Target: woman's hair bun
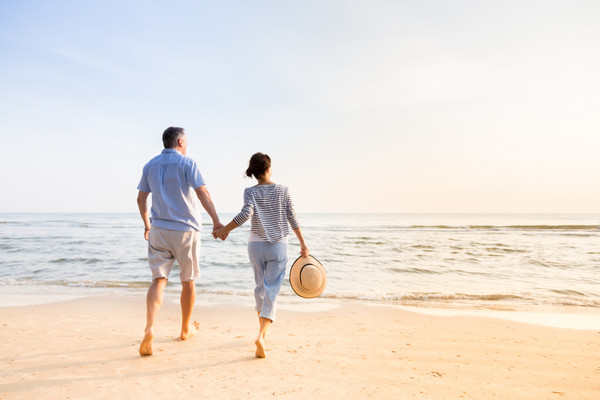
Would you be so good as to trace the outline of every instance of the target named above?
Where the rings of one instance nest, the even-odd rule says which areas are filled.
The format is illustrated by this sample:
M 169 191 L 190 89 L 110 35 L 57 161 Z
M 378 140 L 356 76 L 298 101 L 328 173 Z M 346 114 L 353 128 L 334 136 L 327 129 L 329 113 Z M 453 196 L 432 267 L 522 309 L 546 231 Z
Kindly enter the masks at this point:
M 257 179 L 264 176 L 265 174 L 271 166 L 271 160 L 269 156 L 265 154 L 259 152 L 252 155 L 252 156 L 245 174 L 247 177 L 252 178 L 253 176 Z

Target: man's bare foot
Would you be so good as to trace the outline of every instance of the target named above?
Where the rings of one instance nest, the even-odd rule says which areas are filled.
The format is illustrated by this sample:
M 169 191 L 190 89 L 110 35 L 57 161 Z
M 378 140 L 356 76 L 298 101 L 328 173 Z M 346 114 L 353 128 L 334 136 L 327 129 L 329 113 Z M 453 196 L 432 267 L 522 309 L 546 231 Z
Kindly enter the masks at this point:
M 146 356 L 153 355 L 152 340 L 153 342 L 153 329 L 148 329 L 146 332 L 139 349 L 139 354 L 142 356 Z
M 186 332 L 183 329 L 180 336 L 181 340 L 185 340 L 191 337 L 196 334 L 199 330 L 199 324 L 196 320 L 190 324 Z
M 256 347 L 256 351 L 255 353 L 256 357 L 261 358 L 266 358 L 265 346 L 265 342 L 264 339 L 259 337 L 255 342 Z

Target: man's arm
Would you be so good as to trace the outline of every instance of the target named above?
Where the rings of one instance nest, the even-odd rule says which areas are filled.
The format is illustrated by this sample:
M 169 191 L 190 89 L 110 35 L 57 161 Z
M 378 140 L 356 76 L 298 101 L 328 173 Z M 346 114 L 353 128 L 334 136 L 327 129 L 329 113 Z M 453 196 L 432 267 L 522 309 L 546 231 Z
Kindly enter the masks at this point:
M 138 207 L 145 226 L 144 237 L 147 241 L 148 239 L 149 232 L 151 225 L 147 202 L 150 192 L 139 191 L 138 195 L 137 200 Z
M 220 223 L 212 198 L 205 185 L 203 185 L 195 189 L 195 191 L 203 207 L 212 219 L 213 225 L 213 229 L 212 233 L 219 229 L 223 227 L 224 225 Z M 226 236 L 221 239 L 225 240 Z

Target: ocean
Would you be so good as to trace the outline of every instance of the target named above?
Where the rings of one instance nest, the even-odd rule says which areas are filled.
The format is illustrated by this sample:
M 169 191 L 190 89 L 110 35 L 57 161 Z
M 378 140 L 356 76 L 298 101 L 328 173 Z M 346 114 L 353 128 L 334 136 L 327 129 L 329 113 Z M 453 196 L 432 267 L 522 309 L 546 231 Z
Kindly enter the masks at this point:
M 584 308 L 594 313 L 600 311 L 600 214 L 298 214 L 310 252 L 327 268 L 328 284 L 322 298 L 423 307 L 441 307 L 507 310 L 547 306 L 573 310 Z M 0 213 L 0 293 L 8 293 L 9 288 L 27 288 L 35 292 L 66 292 L 77 287 L 79 293 L 143 293 L 150 283 L 146 242 L 143 238 L 143 225 L 139 214 Z M 251 296 L 254 286 L 253 274 L 249 265 L 246 247 L 250 223 L 234 230 L 225 242 L 212 239 L 210 220 L 204 215 L 201 258 L 202 277 L 197 283 L 198 296 Z M 175 293 L 180 290 L 177 265 L 171 274 L 167 290 Z M 299 253 L 299 244 L 291 233 L 289 250 L 290 266 Z M 286 278 L 280 294 L 285 297 L 296 297 Z M 223 223 L 228 223 L 235 214 L 226 213 L 219 215 Z

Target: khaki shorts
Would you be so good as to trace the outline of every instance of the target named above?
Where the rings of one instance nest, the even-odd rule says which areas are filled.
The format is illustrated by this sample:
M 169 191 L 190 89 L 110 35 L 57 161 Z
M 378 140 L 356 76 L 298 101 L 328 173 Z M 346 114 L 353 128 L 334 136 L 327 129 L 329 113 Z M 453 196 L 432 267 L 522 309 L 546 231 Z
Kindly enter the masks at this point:
M 201 245 L 200 236 L 202 232 L 196 231 L 178 231 L 165 229 L 152 226 L 149 233 L 148 248 L 148 257 L 153 279 L 162 278 L 168 278 L 175 260 L 177 260 L 179 267 L 179 275 L 182 282 L 193 281 L 200 278 L 199 258 Z

